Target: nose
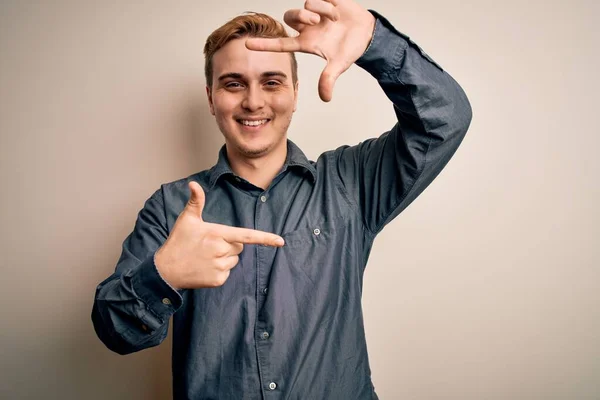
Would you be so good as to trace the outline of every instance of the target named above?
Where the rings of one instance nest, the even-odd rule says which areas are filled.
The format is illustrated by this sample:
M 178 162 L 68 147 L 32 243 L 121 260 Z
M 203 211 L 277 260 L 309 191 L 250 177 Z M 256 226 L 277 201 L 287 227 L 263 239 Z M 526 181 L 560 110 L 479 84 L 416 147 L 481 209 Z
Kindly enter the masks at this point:
M 252 112 L 260 109 L 265 106 L 265 97 L 263 92 L 261 88 L 251 84 L 245 92 L 245 96 L 242 102 L 242 107 L 247 110 Z

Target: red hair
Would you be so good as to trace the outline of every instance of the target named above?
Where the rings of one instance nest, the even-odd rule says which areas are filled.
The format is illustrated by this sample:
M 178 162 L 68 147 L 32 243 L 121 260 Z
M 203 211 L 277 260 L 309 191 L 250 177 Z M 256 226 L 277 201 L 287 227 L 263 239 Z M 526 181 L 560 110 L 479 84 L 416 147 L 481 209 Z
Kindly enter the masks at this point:
M 244 37 L 267 38 L 275 38 L 290 37 L 282 24 L 266 14 L 258 13 L 247 13 L 234 18 L 214 31 L 207 39 L 204 47 L 205 63 L 205 72 L 206 82 L 209 87 L 212 87 L 213 71 L 212 60 L 215 53 L 230 41 L 236 39 Z M 291 58 L 292 74 L 292 80 L 295 85 L 297 79 L 297 61 L 294 53 L 289 53 Z

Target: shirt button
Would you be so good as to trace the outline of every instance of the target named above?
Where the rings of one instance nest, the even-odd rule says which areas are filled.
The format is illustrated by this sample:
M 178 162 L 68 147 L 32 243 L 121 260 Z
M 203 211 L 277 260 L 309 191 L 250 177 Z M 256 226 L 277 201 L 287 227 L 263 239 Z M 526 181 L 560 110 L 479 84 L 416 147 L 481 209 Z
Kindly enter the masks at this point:
M 266 295 L 268 292 L 268 287 L 265 287 L 262 292 Z
M 262 339 L 266 340 L 267 339 L 270 337 L 269 333 L 265 331 L 265 332 L 262 333 Z
M 316 236 L 320 235 L 321 232 L 319 228 L 315 228 L 313 232 L 315 236 L 316 234 Z
M 277 388 L 277 384 L 275 382 L 271 382 L 270 384 L 269 382 L 269 389 L 271 390 L 275 390 Z
M 267 197 L 263 195 L 260 197 L 261 202 L 265 203 L 267 201 Z
M 167 305 L 171 305 L 171 303 L 170 299 L 166 298 L 163 298 L 162 301 L 163 304 Z

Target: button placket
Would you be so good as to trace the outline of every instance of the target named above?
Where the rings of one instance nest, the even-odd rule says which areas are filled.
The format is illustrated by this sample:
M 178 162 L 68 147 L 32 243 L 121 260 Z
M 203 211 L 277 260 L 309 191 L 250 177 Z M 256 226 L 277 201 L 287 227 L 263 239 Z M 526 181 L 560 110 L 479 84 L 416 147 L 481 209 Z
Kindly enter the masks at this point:
M 274 256 L 274 250 L 268 246 L 256 246 L 257 302 L 257 316 L 255 328 L 256 342 L 255 340 L 258 362 L 259 377 L 263 391 L 276 393 L 275 390 L 280 388 L 277 382 L 270 380 L 278 377 L 272 374 L 271 353 L 273 344 L 272 327 L 269 322 L 270 319 L 264 311 L 263 307 L 268 298 L 267 294 L 269 290 L 268 286 L 270 265 Z M 273 228 L 271 222 L 274 216 L 271 204 L 266 204 L 270 199 L 270 195 L 266 192 L 259 194 L 255 204 L 254 225 L 257 230 L 271 231 Z
M 259 375 L 262 384 L 266 391 L 270 391 L 275 390 L 270 388 L 269 377 L 267 372 L 268 368 L 268 349 L 270 346 L 268 340 L 269 334 L 266 330 L 266 323 L 261 316 L 260 311 L 264 305 L 265 297 L 258 295 L 257 302 L 257 317 L 255 334 L 257 338 L 256 346 L 257 346 L 258 365 Z M 262 259 L 265 246 L 259 245 L 256 249 L 256 278 L 257 290 L 265 285 L 263 274 L 264 275 Z M 262 206 L 267 200 L 267 196 L 263 194 L 258 197 L 255 209 L 255 229 L 266 229 L 262 226 L 261 217 L 266 211 Z

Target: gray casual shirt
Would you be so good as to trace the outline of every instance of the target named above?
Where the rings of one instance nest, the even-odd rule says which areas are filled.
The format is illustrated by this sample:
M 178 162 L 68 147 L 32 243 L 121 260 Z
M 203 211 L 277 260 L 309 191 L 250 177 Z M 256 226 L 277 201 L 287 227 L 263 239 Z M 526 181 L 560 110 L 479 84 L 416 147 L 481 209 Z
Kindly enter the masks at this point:
M 459 85 L 406 36 L 396 31 L 386 19 L 373 12 L 377 19 L 372 43 L 356 64 L 368 71 L 378 82 L 393 104 L 399 122 L 388 132 L 354 146 L 345 146 L 323 153 L 316 162 L 311 161 L 289 140 L 287 161 L 266 191 L 254 186 L 231 171 L 224 147 L 214 168 L 162 186 L 146 201 L 132 232 L 126 239 L 114 274 L 97 286 L 92 318 L 98 337 L 112 350 L 122 355 L 160 344 L 166 338 L 169 319 L 173 316 L 173 382 L 175 399 L 376 399 L 368 360 L 361 305 L 363 274 L 376 234 L 414 200 L 442 170 L 461 142 L 472 119 L 468 100 Z M 219 288 L 174 291 L 160 276 L 153 261 L 154 253 L 165 241 L 189 198 L 188 181 L 198 181 L 207 195 L 203 215 L 204 221 L 271 232 L 281 235 L 287 243 L 281 248 L 246 245 L 227 281 Z

